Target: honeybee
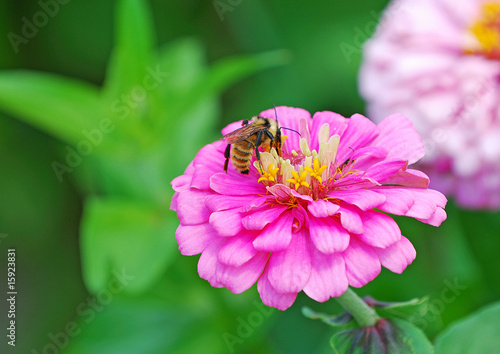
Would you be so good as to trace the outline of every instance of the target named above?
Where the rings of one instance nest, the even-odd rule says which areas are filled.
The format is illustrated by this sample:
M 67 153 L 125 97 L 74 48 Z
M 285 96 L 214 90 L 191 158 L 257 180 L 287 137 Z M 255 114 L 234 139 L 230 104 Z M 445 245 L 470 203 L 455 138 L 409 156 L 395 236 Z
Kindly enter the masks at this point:
M 224 171 L 227 173 L 229 159 L 231 159 L 232 165 L 239 171 L 244 174 L 248 174 L 253 152 L 254 150 L 257 160 L 260 164 L 260 153 L 258 147 L 265 146 L 275 147 L 278 154 L 281 154 L 281 130 L 278 125 L 277 121 L 267 118 L 255 116 L 251 121 L 243 120 L 242 127 L 234 131 L 223 136 L 224 141 L 228 144 L 224 154 L 225 158 Z
M 226 159 L 224 165 L 224 171 L 227 173 L 229 159 L 231 159 L 232 165 L 243 174 L 248 174 L 252 156 L 252 152 L 255 151 L 256 159 L 260 162 L 260 156 L 259 147 L 274 147 L 278 155 L 281 156 L 281 146 L 282 142 L 281 135 L 281 128 L 277 120 L 256 116 L 249 121 L 243 119 L 242 127 L 234 131 L 223 136 L 222 138 L 228 144 L 224 154 Z M 282 128 L 296 131 L 289 128 Z

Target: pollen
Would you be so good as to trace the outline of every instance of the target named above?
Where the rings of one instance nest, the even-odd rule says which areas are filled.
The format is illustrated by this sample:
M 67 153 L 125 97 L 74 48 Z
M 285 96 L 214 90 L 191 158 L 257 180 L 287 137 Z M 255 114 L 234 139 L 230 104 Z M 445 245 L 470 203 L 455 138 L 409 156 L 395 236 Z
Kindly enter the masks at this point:
M 306 182 L 307 175 L 307 171 L 303 171 L 300 175 L 294 170 L 291 171 L 293 178 L 289 179 L 285 181 L 295 185 L 295 190 L 298 190 L 299 187 L 302 186 L 309 188 L 309 183 Z
M 263 171 L 263 172 L 262 176 L 258 179 L 258 182 L 264 181 L 271 182 L 276 182 L 276 177 L 278 170 L 279 172 L 279 167 L 274 168 L 273 163 L 269 163 L 271 164 L 268 167 L 268 171 Z
M 320 164 L 318 158 L 314 158 L 314 162 L 312 167 L 309 167 L 305 166 L 304 169 L 309 172 L 310 176 L 317 179 L 321 185 L 322 182 L 322 174 L 325 170 L 327 167 L 327 165 L 322 165 L 320 168 Z

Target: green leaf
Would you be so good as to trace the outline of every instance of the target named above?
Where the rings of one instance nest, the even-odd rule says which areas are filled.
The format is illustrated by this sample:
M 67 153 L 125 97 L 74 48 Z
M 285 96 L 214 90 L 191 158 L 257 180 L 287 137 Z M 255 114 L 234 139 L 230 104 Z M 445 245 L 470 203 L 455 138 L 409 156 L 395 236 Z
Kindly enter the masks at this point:
M 432 345 L 421 330 L 409 322 L 399 319 L 395 319 L 389 320 L 381 319 L 375 326 L 355 329 L 340 332 L 332 336 L 330 343 L 335 353 L 362 353 L 379 354 L 400 353 L 423 354 L 434 353 Z
M 377 302 L 374 304 L 374 308 L 379 315 L 384 318 L 401 318 L 409 321 L 415 324 L 424 323 L 420 320 L 425 317 L 429 309 L 429 297 L 425 297 L 420 299 L 413 299 L 405 302 L 395 303 L 389 303 Z
M 109 99 L 115 99 L 119 98 L 120 94 L 130 91 L 134 86 L 138 85 L 143 86 L 143 82 L 146 75 L 152 64 L 152 53 L 154 45 L 154 35 L 151 14 L 145 0 L 122 0 L 118 2 L 115 19 L 115 45 L 109 62 L 105 85 L 105 91 Z
M 351 321 L 352 323 L 353 317 L 347 312 L 345 312 L 340 315 L 336 316 L 317 312 L 313 310 L 308 307 L 302 307 L 302 314 L 306 317 L 310 319 L 316 320 L 318 319 L 327 324 L 334 327 L 341 327 L 345 328 Z
M 397 319 L 393 318 L 390 321 L 403 331 L 402 337 L 403 341 L 407 344 L 410 349 L 409 353 L 421 354 L 434 353 L 434 348 L 432 344 L 423 332 L 423 331 L 411 323 L 407 321 L 401 319 Z
M 120 292 L 110 288 L 107 293 L 112 295 L 105 296 L 98 294 L 92 305 L 84 302 L 78 306 L 79 311 L 72 332 L 79 335 L 73 337 L 63 352 L 68 353 L 115 353 L 119 354 L 152 353 L 171 353 L 189 344 L 189 336 L 197 335 L 191 331 L 196 327 L 201 318 L 186 309 L 172 307 L 162 302 L 141 298 L 129 299 L 121 297 Z
M 194 87 L 196 87 L 209 71 L 206 66 L 205 61 L 204 49 L 200 41 L 190 38 L 185 38 L 174 42 L 161 49 L 160 62 L 161 70 L 168 73 L 168 78 L 162 82 L 157 91 L 152 91 L 151 119 L 155 121 L 155 130 L 158 135 L 158 140 L 169 144 L 163 150 L 169 150 L 171 166 L 185 167 L 186 163 L 190 160 L 203 144 L 213 140 L 216 133 L 216 126 L 219 110 L 217 96 L 213 94 L 208 94 L 200 100 L 194 103 L 176 115 L 175 108 L 180 101 L 188 99 Z M 160 129 L 169 124 L 176 124 L 168 130 Z
M 174 232 L 178 222 L 171 212 L 163 212 L 148 204 L 134 201 L 115 198 L 100 199 L 94 198 L 86 201 L 81 224 L 81 244 L 84 281 L 91 292 L 96 293 L 107 286 L 113 274 L 124 272 L 133 277 L 124 291 L 131 293 L 137 293 L 147 290 L 160 276 L 176 251 Z
M 189 37 L 175 40 L 165 45 L 160 49 L 159 56 L 159 63 L 163 71 L 168 72 L 168 80 L 163 81 L 160 87 L 163 102 L 167 101 L 164 106 L 169 109 L 178 99 L 186 94 L 199 80 L 207 71 L 207 67 L 204 47 L 201 41 L 195 38 Z
M 438 336 L 435 341 L 436 353 L 440 354 L 457 353 L 500 353 L 500 302 L 496 302 L 478 311 L 464 319 L 452 325 Z
M 70 143 L 77 143 L 86 137 L 81 132 L 85 129 L 93 129 L 98 127 L 101 114 L 99 94 L 97 88 L 85 83 L 53 75 L 26 71 L 5 71 L 0 73 L 0 109 L 58 138 Z

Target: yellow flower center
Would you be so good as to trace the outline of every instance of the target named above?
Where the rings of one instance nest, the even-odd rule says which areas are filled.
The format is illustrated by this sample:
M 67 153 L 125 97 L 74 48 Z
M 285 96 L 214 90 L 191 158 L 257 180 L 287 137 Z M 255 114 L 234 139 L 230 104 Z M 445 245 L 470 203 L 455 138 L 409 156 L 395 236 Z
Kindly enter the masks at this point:
M 482 55 L 489 59 L 496 59 L 500 60 L 500 2 L 494 1 L 496 2 L 487 2 L 482 5 L 482 16 L 470 28 L 470 30 L 477 40 L 478 44 L 475 48 L 468 49 L 464 52 L 467 54 L 475 54 Z
M 285 181 L 294 184 L 295 184 L 295 190 L 298 190 L 299 187 L 302 186 L 309 188 L 309 184 L 306 180 L 307 175 L 307 171 L 303 171 L 300 175 L 294 170 L 291 171 L 293 178 L 289 179 L 288 179 Z
M 321 185 L 322 181 L 322 175 L 326 168 L 327 168 L 327 164 L 320 167 L 320 164 L 318 158 L 314 159 L 313 167 L 311 167 L 305 166 L 304 169 L 309 172 L 311 177 L 316 178 L 319 182 Z
M 284 145 L 280 155 L 274 147 L 267 151 L 260 153 L 260 161 L 254 161 L 254 165 L 259 172 L 258 181 L 269 187 L 279 184 L 295 189 L 298 193 L 309 196 L 315 200 L 326 198 L 329 191 L 335 188 L 336 181 L 355 171 L 353 167 L 355 161 L 350 159 L 342 164 L 337 164 L 336 159 L 340 138 L 337 134 L 330 136 L 330 124 L 324 123 L 318 131 L 318 149 L 312 149 L 309 145 L 310 138 L 301 138 L 296 150 L 289 150 Z M 308 136 L 307 130 L 303 135 Z
M 276 175 L 279 170 L 279 167 L 274 168 L 273 163 L 270 163 L 268 167 L 268 171 L 263 171 L 263 173 L 259 179 L 258 178 L 258 182 L 264 181 L 271 182 L 275 182 L 276 180 Z

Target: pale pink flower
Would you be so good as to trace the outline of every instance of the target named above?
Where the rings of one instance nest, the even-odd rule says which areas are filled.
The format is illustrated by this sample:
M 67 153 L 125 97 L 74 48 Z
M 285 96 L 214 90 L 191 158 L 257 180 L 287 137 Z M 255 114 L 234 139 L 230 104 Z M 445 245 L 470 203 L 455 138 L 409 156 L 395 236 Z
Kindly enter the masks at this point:
M 378 122 L 390 113 L 399 112 L 411 119 L 423 139 L 427 154 L 421 166 L 431 177 L 433 187 L 456 199 L 460 205 L 472 208 L 500 209 L 500 1 L 458 0 L 400 0 L 392 3 L 387 9 L 373 38 L 364 47 L 364 60 L 360 74 L 360 91 L 368 103 L 368 115 Z
M 223 172 L 225 143 L 220 140 L 202 148 L 183 175 L 171 181 L 175 192 L 171 206 L 181 220 L 176 236 L 182 255 L 201 254 L 198 266 L 199 275 L 216 287 L 226 287 L 235 294 L 249 289 L 255 282 L 264 304 L 283 310 L 291 306 L 300 290 L 316 301 L 322 302 L 344 293 L 348 286 L 361 287 L 376 277 L 383 266 L 399 274 L 415 259 L 415 250 L 393 219 L 383 212 L 412 217 L 437 227 L 447 217 L 443 209 L 447 200 L 442 194 L 427 188 L 429 180 L 423 173 L 406 167 L 423 157 L 424 147 L 411 122 L 403 115 L 392 115 L 377 125 L 357 113 L 349 119 L 328 111 L 315 113 L 313 120 L 307 111 L 297 108 L 277 107 L 279 125 L 297 130 L 302 136 L 288 130 L 283 146 L 283 156 L 279 157 L 275 150 L 261 153 L 262 175 L 256 160 L 246 176 L 230 166 L 227 174 Z M 239 122 L 228 125 L 222 132 L 226 134 L 241 126 Z M 276 118 L 273 109 L 261 113 L 261 117 Z

